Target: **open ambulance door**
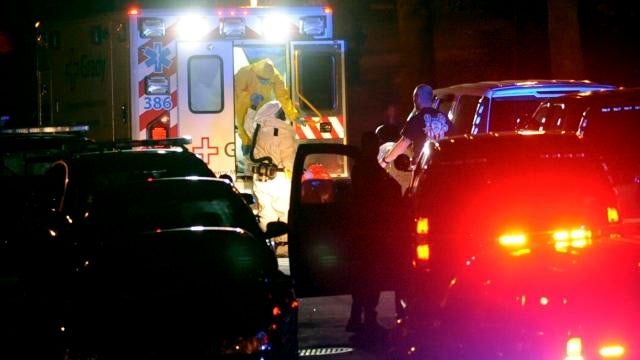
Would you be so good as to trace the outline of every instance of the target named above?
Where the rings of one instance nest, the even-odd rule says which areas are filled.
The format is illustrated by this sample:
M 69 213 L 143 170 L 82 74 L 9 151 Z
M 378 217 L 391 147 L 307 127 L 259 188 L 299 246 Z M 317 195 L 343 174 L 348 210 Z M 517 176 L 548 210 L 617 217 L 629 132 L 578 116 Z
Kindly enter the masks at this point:
M 293 103 L 300 109 L 302 115 L 307 122 L 307 126 L 296 126 L 296 134 L 300 143 L 325 142 L 347 144 L 345 64 L 345 46 L 343 40 L 315 41 L 292 41 L 290 51 L 292 68 L 291 81 L 291 90 Z
M 178 65 L 177 74 L 179 81 L 177 92 L 178 109 L 177 120 L 177 133 L 171 136 L 192 136 L 191 150 L 198 156 L 203 159 L 216 175 L 226 174 L 234 175 L 236 170 L 235 163 L 235 131 L 233 93 L 233 63 L 232 46 L 231 42 L 217 41 L 180 41 L 177 46 L 178 58 Z
M 350 278 L 349 267 L 349 213 L 352 209 L 351 198 L 351 166 L 359 155 L 359 149 L 352 145 L 320 143 L 304 143 L 299 145 L 294 164 L 292 180 L 290 206 L 288 216 L 289 231 L 288 240 L 288 248 L 291 274 L 294 279 L 297 295 L 303 297 L 348 294 Z

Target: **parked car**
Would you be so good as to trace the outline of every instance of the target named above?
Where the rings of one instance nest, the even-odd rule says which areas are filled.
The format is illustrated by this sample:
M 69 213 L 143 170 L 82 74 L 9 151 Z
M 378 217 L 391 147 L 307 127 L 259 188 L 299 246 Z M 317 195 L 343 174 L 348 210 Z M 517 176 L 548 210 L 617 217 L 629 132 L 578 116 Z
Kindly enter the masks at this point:
M 80 266 L 54 258 L 46 262 L 47 272 L 42 272 L 43 280 L 49 283 L 56 301 L 42 304 L 47 320 L 42 333 L 47 335 L 33 352 L 46 358 L 75 359 L 298 359 L 297 325 L 298 305 L 290 278 L 279 270 L 275 255 L 270 247 L 247 231 L 233 227 L 200 227 L 159 229 L 150 232 L 122 231 L 92 234 L 92 246 L 85 246 L 74 254 Z
M 45 175 L 45 183 L 39 192 L 40 199 L 51 213 L 41 214 L 47 226 L 51 226 L 50 219 L 65 219 L 72 222 L 83 217 L 91 201 L 93 194 L 109 187 L 130 182 L 169 177 L 199 176 L 204 177 L 216 177 L 202 160 L 184 146 L 191 139 L 168 139 L 164 140 L 133 141 L 118 143 L 98 144 L 94 147 L 75 154 L 71 157 L 52 163 Z
M 17 350 L 16 339 L 19 333 L 27 330 L 24 320 L 25 313 L 24 304 L 24 285 L 21 273 L 28 266 L 30 259 L 24 257 L 26 247 L 30 240 L 30 230 L 33 226 L 32 214 L 37 210 L 34 190 L 38 188 L 50 163 L 58 159 L 69 156 L 73 152 L 94 143 L 85 136 L 85 129 L 81 127 L 53 127 L 49 128 L 40 128 L 0 129 L 0 189 L 2 189 L 2 214 L 0 221 L 2 232 L 0 244 L 0 310 L 0 337 L 4 346 L 0 346 L 0 358 L 10 358 L 13 351 Z
M 465 134 L 476 134 L 499 131 L 512 131 L 522 126 L 522 122 L 529 119 L 542 100 L 567 94 L 590 91 L 616 89 L 615 85 L 593 83 L 589 81 L 565 80 L 514 80 L 486 81 L 453 85 L 446 87 L 434 89 L 435 102 L 434 106 L 448 115 L 454 126 L 446 135 L 451 136 Z
M 194 176 L 151 179 L 143 181 L 133 181 L 108 187 L 94 193 L 83 217 L 66 228 L 74 228 L 72 233 L 81 238 L 86 237 L 86 232 L 151 231 L 156 229 L 200 226 L 209 227 L 237 227 L 249 232 L 257 239 L 272 247 L 274 246 L 273 238 L 287 233 L 286 223 L 279 221 L 269 223 L 267 229 L 263 231 L 251 206 L 254 201 L 252 194 L 242 193 L 231 183 L 224 179 Z M 76 243 L 82 240 L 78 239 L 71 242 Z
M 601 160 L 585 140 L 575 134 L 527 131 L 454 137 L 434 143 L 419 161 L 408 193 L 412 216 L 416 219 L 414 234 L 415 247 L 407 319 L 404 323 L 408 341 L 399 353 L 419 358 L 426 354 L 441 359 L 494 359 L 601 358 L 603 351 L 624 351 L 627 355 L 637 353 L 636 334 L 640 328 L 640 308 L 636 300 L 640 294 L 639 245 L 619 236 L 617 202 L 609 175 Z
M 615 185 L 618 197 L 621 220 L 627 231 L 636 233 L 640 231 L 640 152 L 638 149 L 636 136 L 640 131 L 640 88 L 627 88 L 613 91 L 580 93 L 549 99 L 540 105 L 527 125 L 527 129 L 552 130 L 561 130 L 578 133 L 594 148 L 603 159 L 608 167 Z

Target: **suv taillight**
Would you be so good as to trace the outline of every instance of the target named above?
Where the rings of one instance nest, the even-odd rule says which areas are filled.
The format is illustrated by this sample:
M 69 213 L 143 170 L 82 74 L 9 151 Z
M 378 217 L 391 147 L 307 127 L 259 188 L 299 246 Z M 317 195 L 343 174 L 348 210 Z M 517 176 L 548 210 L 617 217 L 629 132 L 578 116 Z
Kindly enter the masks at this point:
M 416 250 L 414 264 L 415 266 L 419 263 L 424 263 L 428 261 L 430 257 L 430 248 L 425 236 L 429 233 L 429 219 L 425 217 L 421 217 L 416 219 L 416 226 L 415 230 L 416 236 Z

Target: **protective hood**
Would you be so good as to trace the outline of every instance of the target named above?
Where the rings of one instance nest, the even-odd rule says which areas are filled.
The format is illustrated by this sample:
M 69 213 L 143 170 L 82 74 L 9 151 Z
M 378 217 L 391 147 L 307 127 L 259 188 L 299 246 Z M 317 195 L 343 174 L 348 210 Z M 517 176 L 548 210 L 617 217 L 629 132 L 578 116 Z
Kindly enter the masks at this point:
M 267 124 L 268 120 L 275 119 L 275 115 L 282 105 L 279 102 L 274 100 L 275 101 L 270 101 L 264 104 L 257 112 L 255 116 L 255 122 L 259 124 Z
M 266 79 L 272 79 L 275 73 L 274 66 L 273 62 L 269 59 L 262 59 L 252 64 L 251 67 L 255 74 L 261 78 Z

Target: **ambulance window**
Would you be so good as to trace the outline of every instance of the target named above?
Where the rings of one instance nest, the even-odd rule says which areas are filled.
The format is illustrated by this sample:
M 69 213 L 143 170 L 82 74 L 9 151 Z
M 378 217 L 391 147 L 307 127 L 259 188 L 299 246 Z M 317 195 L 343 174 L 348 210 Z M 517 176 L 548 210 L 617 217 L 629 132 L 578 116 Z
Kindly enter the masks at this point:
M 300 89 L 302 94 L 311 104 L 314 107 L 321 111 L 335 110 L 337 106 L 336 80 L 337 66 L 338 62 L 333 54 L 323 53 L 304 52 L 300 58 Z M 301 106 L 303 110 L 312 110 L 305 102 L 301 102 Z
M 188 60 L 189 104 L 190 110 L 195 113 L 214 113 L 221 112 L 223 108 L 223 87 L 222 72 L 223 68 L 222 59 L 218 56 L 193 56 Z

